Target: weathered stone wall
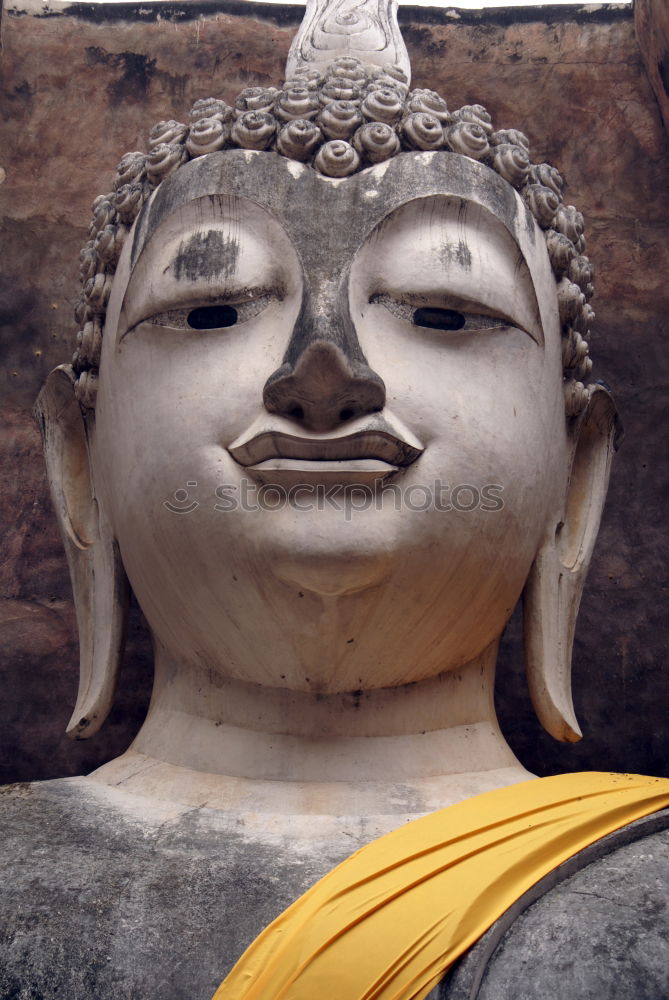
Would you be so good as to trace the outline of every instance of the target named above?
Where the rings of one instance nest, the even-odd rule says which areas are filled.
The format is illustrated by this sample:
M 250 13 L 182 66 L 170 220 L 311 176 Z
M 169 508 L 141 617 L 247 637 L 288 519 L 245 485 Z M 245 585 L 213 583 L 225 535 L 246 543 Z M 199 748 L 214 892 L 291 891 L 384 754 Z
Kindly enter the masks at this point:
M 67 571 L 48 497 L 37 431 L 29 411 L 48 370 L 72 356 L 78 260 L 93 196 L 108 189 L 120 154 L 141 147 L 151 124 L 165 118 L 182 119 L 195 99 L 212 95 L 231 100 L 242 87 L 280 81 L 288 47 L 302 10 L 220 0 L 216 3 L 73 5 L 61 12 L 20 13 L 5 8 L 2 23 L 2 130 L 0 163 L 7 175 L 0 189 L 4 217 L 0 317 L 3 349 L 2 430 L 3 462 L 0 485 L 3 676 L 0 781 L 83 773 L 123 750 L 138 727 L 150 687 L 150 649 L 137 613 L 133 618 L 118 705 L 102 733 L 90 742 L 70 743 L 62 734 L 75 697 L 78 651 Z M 598 267 L 594 344 L 595 376 L 609 382 L 617 397 L 628 436 L 614 468 L 612 489 L 581 612 L 574 657 L 576 705 L 586 736 L 578 747 L 560 747 L 539 731 L 523 684 L 517 618 L 506 638 L 498 687 L 502 725 L 523 762 L 542 773 L 586 767 L 668 773 L 669 698 L 666 543 L 668 530 L 664 504 L 669 496 L 665 415 L 669 381 L 664 340 L 669 330 L 669 188 L 666 171 L 668 142 L 636 41 L 630 8 L 534 8 L 482 13 L 403 8 L 400 17 L 412 61 L 415 85 L 438 89 L 452 105 L 484 102 L 499 127 L 520 127 L 531 137 L 534 159 L 554 162 L 569 180 L 569 199 L 587 214 L 590 256 Z
M 635 28 L 645 67 L 658 101 L 665 125 L 669 130 L 669 6 L 665 0 L 635 0 L 634 7 Z

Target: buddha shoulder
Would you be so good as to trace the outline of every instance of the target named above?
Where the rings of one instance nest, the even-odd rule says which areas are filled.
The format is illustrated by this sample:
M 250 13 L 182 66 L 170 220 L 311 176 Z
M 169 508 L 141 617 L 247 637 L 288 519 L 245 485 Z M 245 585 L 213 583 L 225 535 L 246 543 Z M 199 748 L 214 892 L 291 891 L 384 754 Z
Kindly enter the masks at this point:
M 167 1000 L 211 997 L 231 965 L 262 929 L 315 881 L 346 856 L 346 846 L 298 857 L 288 837 L 260 838 L 236 816 L 208 808 L 179 808 L 107 788 L 87 777 L 0 786 L 0 842 L 2 846 L 2 890 L 0 894 L 0 997 L 83 1000 L 157 996 Z
M 624 998 L 658 1000 L 669 996 L 669 810 L 633 823 L 582 852 L 550 874 L 505 914 L 459 963 L 434 994 L 440 1000 L 531 1000 L 548 996 L 563 996 L 575 1000 L 620 1000 Z

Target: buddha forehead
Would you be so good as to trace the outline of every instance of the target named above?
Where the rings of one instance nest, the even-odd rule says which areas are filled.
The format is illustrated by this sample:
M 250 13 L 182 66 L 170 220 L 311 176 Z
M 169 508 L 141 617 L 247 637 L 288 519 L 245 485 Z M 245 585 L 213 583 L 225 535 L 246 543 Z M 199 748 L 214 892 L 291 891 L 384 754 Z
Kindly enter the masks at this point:
M 347 178 L 327 178 L 306 166 L 272 153 L 237 150 L 211 154 L 190 162 L 162 183 L 137 223 L 132 250 L 133 261 L 144 242 L 175 209 L 195 199 L 225 193 L 245 197 L 265 206 L 290 225 L 293 218 L 296 231 L 322 228 L 324 218 L 329 219 L 328 231 L 337 226 L 337 233 L 367 231 L 397 207 L 417 198 L 446 194 L 476 203 L 493 215 L 517 238 L 524 229 L 527 242 L 533 246 L 537 238 L 533 217 L 509 184 L 484 165 L 458 154 L 444 153 L 406 153 Z M 315 213 L 318 221 L 311 227 L 307 219 Z

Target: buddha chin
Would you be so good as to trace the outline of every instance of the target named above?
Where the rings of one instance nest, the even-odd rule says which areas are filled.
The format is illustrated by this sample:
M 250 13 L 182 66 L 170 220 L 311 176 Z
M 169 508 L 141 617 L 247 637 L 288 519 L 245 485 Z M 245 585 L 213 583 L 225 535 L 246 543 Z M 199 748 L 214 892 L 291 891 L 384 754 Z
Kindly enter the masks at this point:
M 271 564 L 272 573 L 282 582 L 301 591 L 309 591 L 324 598 L 337 598 L 361 592 L 379 585 L 387 578 L 389 571 L 387 558 L 384 553 L 366 551 L 362 553 L 353 550 L 349 553 L 344 553 L 340 550 L 334 551 L 328 546 L 321 549 L 320 545 L 311 548 L 308 552 L 303 549 L 298 552 L 294 550 L 277 553 Z

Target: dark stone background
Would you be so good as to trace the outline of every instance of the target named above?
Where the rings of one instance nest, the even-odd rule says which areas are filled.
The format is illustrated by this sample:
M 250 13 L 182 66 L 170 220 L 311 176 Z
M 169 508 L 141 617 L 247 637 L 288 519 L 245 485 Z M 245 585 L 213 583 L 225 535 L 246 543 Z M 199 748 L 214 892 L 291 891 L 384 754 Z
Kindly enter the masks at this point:
M 48 370 L 70 358 L 75 330 L 71 311 L 77 295 L 78 252 L 85 239 L 90 204 L 96 194 L 109 190 L 116 163 L 124 151 L 142 147 L 151 124 L 163 118 L 183 119 L 194 99 L 212 95 L 231 100 L 242 87 L 280 82 L 288 45 L 301 16 L 301 9 L 220 1 L 215 3 L 85 5 L 34 15 L 4 9 L 2 24 L 2 112 L 0 162 L 7 175 L 0 188 L 3 222 L 0 322 L 2 326 L 1 442 L 4 459 L 0 476 L 2 663 L 2 725 L 0 729 L 0 782 L 85 773 L 125 749 L 142 720 L 151 684 L 150 645 L 135 608 L 117 706 L 98 738 L 73 744 L 62 735 L 76 696 L 78 653 L 67 570 L 48 496 L 37 431 L 29 411 Z M 525 690 L 517 615 L 506 634 L 498 684 L 499 712 L 505 732 L 522 761 L 538 773 L 594 768 L 668 774 L 669 696 L 665 501 L 669 494 L 666 433 L 669 237 L 667 139 L 636 43 L 631 9 L 600 6 L 453 13 L 438 9 L 402 8 L 401 18 L 414 69 L 414 85 L 438 89 L 453 106 L 481 101 L 493 114 L 497 127 L 520 127 L 531 137 L 534 160 L 547 159 L 560 167 L 569 184 L 569 199 L 587 214 L 590 255 L 599 269 L 595 307 L 598 317 L 593 344 L 595 375 L 613 385 L 628 435 L 615 465 L 611 492 L 582 607 L 574 654 L 575 702 L 586 735 L 578 747 L 557 745 L 538 728 Z

